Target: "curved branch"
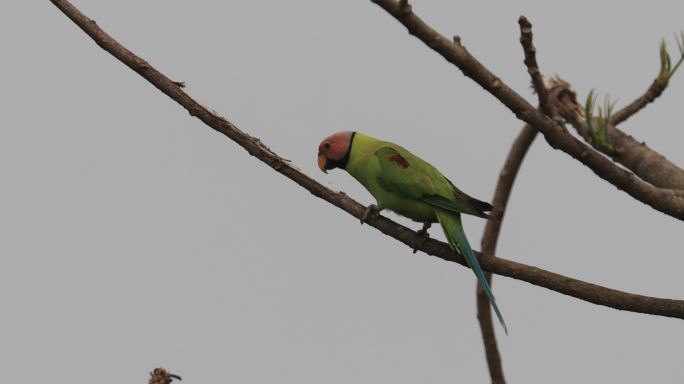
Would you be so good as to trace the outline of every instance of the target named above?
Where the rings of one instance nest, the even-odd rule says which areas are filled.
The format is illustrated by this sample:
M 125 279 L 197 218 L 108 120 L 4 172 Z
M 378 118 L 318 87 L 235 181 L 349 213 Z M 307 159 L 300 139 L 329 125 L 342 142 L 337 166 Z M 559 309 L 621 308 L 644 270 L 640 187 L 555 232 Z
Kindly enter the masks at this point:
M 655 209 L 680 220 L 684 220 L 684 194 L 671 190 L 658 188 L 640 180 L 631 173 L 617 166 L 609 160 L 580 141 L 567 131 L 564 127 L 536 109 L 484 66 L 460 44 L 460 39 L 450 40 L 440 34 L 424 22 L 412 11 L 410 5 L 401 9 L 395 0 L 371 0 L 382 8 L 404 25 L 408 31 L 448 61 L 456 66 L 468 77 L 472 79 L 505 105 L 520 119 L 528 123 L 540 131 L 551 146 L 568 154 L 589 168 L 597 175 L 631 196 Z
M 650 103 L 654 102 L 664 91 L 667 87 L 668 83 L 664 83 L 657 77 L 648 88 L 645 93 L 623 108 L 612 115 L 610 122 L 615 126 L 625 121 L 645 107 Z
M 492 202 L 493 208 L 491 214 L 493 220 L 487 221 L 481 242 L 482 253 L 492 255 L 496 253 L 496 248 L 506 208 L 514 182 L 526 153 L 536 137 L 538 131 L 526 123 L 512 145 L 505 162 L 500 172 Z M 492 384 L 505 384 L 505 379 L 492 318 L 489 300 L 481 284 L 476 284 L 477 315 L 479 322 L 489 371 Z M 540 108 L 547 115 L 551 113 L 548 102 L 549 94 L 538 66 L 536 58 L 536 49 L 533 43 L 532 24 L 522 15 L 519 20 L 521 36 L 520 40 L 525 56 L 524 62 L 527 68 L 534 88 L 539 100 Z M 492 274 L 488 272 L 484 274 L 490 286 L 492 285 Z
M 290 163 L 273 152 L 258 139 L 245 133 L 221 116 L 194 100 L 175 83 L 142 59 L 117 42 L 92 21 L 66 0 L 51 0 L 61 11 L 73 21 L 101 47 L 137 73 L 209 126 L 234 141 L 250 154 L 304 188 L 314 195 L 342 209 L 358 219 L 363 217 L 367 208 L 341 192 L 334 192 L 307 176 Z M 478 252 L 482 268 L 487 271 L 520 280 L 600 305 L 629 311 L 684 319 L 684 300 L 676 300 L 651 297 L 623 292 L 589 283 L 523 264 L 491 256 L 483 257 Z M 424 239 L 415 232 L 391 220 L 379 215 L 373 215 L 366 220 L 369 225 L 405 244 L 411 248 Z M 448 245 L 433 239 L 428 239 L 417 248 L 428 254 L 466 266 L 465 261 L 460 255 L 453 253 Z
M 492 203 L 493 209 L 490 215 L 495 219 L 487 221 L 481 243 L 483 254 L 495 254 L 497 244 L 506 208 L 514 182 L 526 153 L 536 137 L 538 131 L 526 123 L 512 145 L 508 156 L 500 173 Z M 478 317 L 483 338 L 492 383 L 505 383 L 502 366 L 492 321 L 491 310 L 487 296 L 479 283 L 477 289 L 477 299 Z M 491 273 L 487 273 L 486 275 L 491 286 Z
M 619 124 L 638 112 L 659 97 L 665 90 L 668 86 L 670 80 L 684 60 L 684 31 L 680 36 L 674 35 L 679 49 L 680 56 L 673 66 L 666 45 L 664 38 L 660 45 L 660 69 L 658 74 L 645 93 L 613 115 L 610 119 L 610 123 L 615 126 Z

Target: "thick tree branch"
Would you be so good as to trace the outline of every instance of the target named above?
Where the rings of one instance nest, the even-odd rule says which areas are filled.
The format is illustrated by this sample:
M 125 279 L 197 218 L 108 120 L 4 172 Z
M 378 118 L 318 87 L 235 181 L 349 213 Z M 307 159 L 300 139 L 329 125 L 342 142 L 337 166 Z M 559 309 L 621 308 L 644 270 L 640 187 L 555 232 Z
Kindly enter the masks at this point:
M 553 82 L 554 91 L 549 100 L 552 109 L 573 126 L 582 137 L 595 148 L 630 170 L 641 179 L 659 188 L 679 190 L 684 190 L 684 170 L 657 152 L 620 130 L 608 121 L 593 121 L 592 126 L 603 125 L 609 146 L 594 139 L 594 135 L 587 123 L 586 117 L 582 106 L 577 102 L 575 92 L 571 90 L 569 83 L 556 78 Z
M 363 217 L 366 207 L 341 192 L 334 192 L 307 176 L 290 163 L 273 152 L 259 140 L 241 131 L 234 125 L 213 111 L 203 106 L 188 95 L 181 88 L 142 59 L 134 54 L 117 42 L 66 0 L 51 0 L 59 9 L 73 21 L 101 47 L 133 70 L 209 126 L 233 140 L 250 154 L 309 191 L 314 195 L 342 209 L 358 219 Z M 663 299 L 628 293 L 596 285 L 523 264 L 491 256 L 480 257 L 482 268 L 487 271 L 520 280 L 600 305 L 629 311 L 684 319 L 684 300 Z M 466 266 L 465 261 L 460 255 L 453 253 L 447 244 L 432 239 L 419 243 L 423 238 L 415 232 L 391 220 L 379 215 L 371 215 L 366 223 L 412 248 L 417 243 L 421 244 L 417 248 L 428 254 Z
M 410 7 L 399 8 L 399 3 L 393 0 L 372 0 L 404 25 L 408 31 L 448 61 L 456 66 L 467 76 L 472 79 L 504 104 L 520 119 L 530 124 L 541 132 L 551 147 L 562 150 L 588 167 L 597 175 L 633 197 L 659 211 L 684 221 L 684 195 L 673 190 L 657 188 L 635 177 L 632 173 L 620 168 L 609 160 L 586 145 L 569 133 L 562 125 L 540 112 L 485 67 L 460 44 L 460 40 L 452 41 L 441 35 L 424 22 L 412 11 L 406 12 Z

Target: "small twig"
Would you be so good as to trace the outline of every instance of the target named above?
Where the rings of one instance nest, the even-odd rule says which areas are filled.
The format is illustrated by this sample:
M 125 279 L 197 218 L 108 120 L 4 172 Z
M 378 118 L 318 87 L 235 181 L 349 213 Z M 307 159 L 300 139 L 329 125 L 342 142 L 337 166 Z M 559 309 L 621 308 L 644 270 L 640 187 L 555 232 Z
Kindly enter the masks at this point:
M 612 116 L 611 122 L 613 125 L 617 125 L 625 121 L 652 102 L 662 94 L 666 88 L 666 84 L 662 84 L 656 78 L 652 83 L 643 95 L 642 95 L 629 104 L 618 111 Z
M 528 74 L 530 75 L 533 87 L 538 97 L 540 108 L 544 113 L 549 114 L 548 101 L 548 93 L 536 59 L 536 49 L 533 43 L 532 25 L 525 16 L 520 16 L 518 21 L 520 28 L 520 42 L 523 48 L 525 58 L 524 63 L 528 70 Z
M 678 69 L 684 59 L 684 33 L 679 37 L 674 35 L 680 52 L 680 56 L 673 68 L 671 62 L 664 40 L 660 46 L 660 57 L 661 67 L 658 75 L 651 84 L 645 93 L 623 108 L 615 113 L 610 120 L 611 125 L 616 126 L 625 121 L 662 95 L 669 83 L 670 79 Z
M 371 0 L 395 18 L 407 28 L 410 34 L 415 36 L 449 62 L 455 65 L 467 76 L 480 85 L 512 111 L 518 118 L 538 129 L 552 148 L 562 150 L 592 170 L 595 174 L 631 196 L 657 210 L 680 220 L 684 220 L 684 199 L 677 191 L 659 188 L 635 178 L 633 174 L 617 166 L 610 160 L 593 150 L 566 130 L 562 125 L 538 110 L 489 70 L 464 48 L 443 36 L 419 18 L 414 10 L 409 14 L 401 13 L 396 0 Z
M 163 368 L 155 368 L 150 374 L 150 378 L 147 384 L 171 384 L 173 380 L 183 380 L 180 376 L 169 372 Z
M 70 3 L 66 0 L 50 0 L 54 4 L 101 47 L 140 75 L 210 127 L 225 135 L 268 166 L 301 186 L 314 195 L 345 211 L 360 220 L 367 208 L 343 193 L 334 192 L 306 175 L 281 157 L 258 144 L 255 138 L 240 130 L 233 124 L 196 101 L 155 68 L 116 41 Z M 657 298 L 623 292 L 589 283 L 544 270 L 539 268 L 492 256 L 483 257 L 478 253 L 483 270 L 517 279 L 589 302 L 622 310 L 684 319 L 684 300 Z M 367 224 L 403 243 L 412 249 L 422 237 L 410 229 L 380 215 L 368 217 Z M 432 239 L 419 243 L 418 249 L 430 255 L 466 266 L 464 258 L 452 251 L 448 244 Z

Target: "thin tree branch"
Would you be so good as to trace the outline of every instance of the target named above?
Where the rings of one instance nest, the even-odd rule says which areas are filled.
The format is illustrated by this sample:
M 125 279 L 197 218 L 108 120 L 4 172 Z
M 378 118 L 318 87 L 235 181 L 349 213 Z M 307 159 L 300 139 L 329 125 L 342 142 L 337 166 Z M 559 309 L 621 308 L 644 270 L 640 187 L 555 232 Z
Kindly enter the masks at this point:
M 512 145 L 505 163 L 501 170 L 492 201 L 492 220 L 488 220 L 482 238 L 482 253 L 492 255 L 496 254 L 496 243 L 498 242 L 504 215 L 514 182 L 526 153 L 536 136 L 538 131 L 529 124 L 525 124 Z M 492 309 L 482 284 L 476 284 L 475 288 L 477 303 L 477 315 L 480 325 L 489 374 L 493 384 L 506 384 L 506 379 L 504 375 L 492 317 Z M 541 110 L 548 115 L 550 111 L 548 103 L 549 94 L 537 62 L 537 50 L 533 44 L 532 25 L 525 16 L 520 16 L 518 23 L 520 27 L 520 40 L 525 56 L 524 62 L 531 79 L 533 88 L 539 99 L 539 105 Z M 485 276 L 490 286 L 492 285 L 492 274 L 486 271 Z
M 549 114 L 548 97 L 548 92 L 546 87 L 536 59 L 536 49 L 533 43 L 532 25 L 525 16 L 520 16 L 518 21 L 521 33 L 520 40 L 525 57 L 524 62 L 528 70 L 535 92 L 538 96 L 540 109 L 548 115 Z
M 646 92 L 631 103 L 615 113 L 610 120 L 612 125 L 616 126 L 623 122 L 657 99 L 664 91 L 667 87 L 668 83 L 662 83 L 657 77 L 649 87 Z
M 562 150 L 588 167 L 597 175 L 631 196 L 655 209 L 673 217 L 684 220 L 684 194 L 672 190 L 657 188 L 635 177 L 632 173 L 620 168 L 609 160 L 586 145 L 572 135 L 561 125 L 539 111 L 485 67 L 458 42 L 450 40 L 440 34 L 419 18 L 413 11 L 407 12 L 400 11 L 397 1 L 392 0 L 372 0 L 405 26 L 409 32 L 462 71 L 467 77 L 471 78 L 504 104 L 520 119 L 530 124 L 541 132 L 551 147 Z
M 487 221 L 481 243 L 483 255 L 492 255 L 496 253 L 496 248 L 506 208 L 514 182 L 526 153 L 537 135 L 538 131 L 526 123 L 515 140 L 500 173 L 492 202 L 493 208 L 491 214 L 494 220 Z M 501 361 L 493 326 L 490 304 L 482 286 L 477 284 L 477 300 L 478 316 L 491 378 L 493 384 L 505 383 Z M 491 286 L 491 273 L 487 273 L 486 276 Z
M 610 119 L 610 123 L 615 127 L 645 107 L 656 99 L 664 92 L 668 85 L 670 80 L 684 60 L 684 32 L 681 32 L 680 36 L 674 35 L 679 49 L 679 58 L 673 67 L 669 53 L 667 49 L 665 40 L 662 40 L 660 47 L 660 69 L 657 76 L 644 94 L 616 113 Z
M 512 189 L 512 187 L 526 153 L 534 140 L 538 131 L 528 124 L 525 124 L 512 146 L 500 174 L 492 201 L 493 208 L 491 214 L 494 220 L 488 220 L 482 237 L 481 244 L 483 254 L 496 254 L 496 247 L 506 208 Z M 489 300 L 481 284 L 476 284 L 477 315 L 479 322 L 487 361 L 492 384 L 505 384 L 505 380 L 500 353 L 498 349 Z M 533 43 L 532 24 L 522 15 L 519 19 L 520 33 L 520 42 L 525 56 L 524 63 L 528 69 L 534 89 L 538 96 L 540 107 L 548 116 L 551 112 L 548 103 L 549 92 L 546 87 L 536 59 L 536 49 Z M 485 276 L 490 286 L 492 285 L 492 274 L 486 271 Z
M 117 42 L 66 0 L 51 0 L 61 11 L 75 23 L 101 47 L 140 75 L 209 126 L 234 141 L 248 152 L 270 167 L 306 189 L 314 195 L 340 208 L 358 219 L 363 217 L 366 207 L 341 192 L 334 192 L 307 176 L 289 162 L 273 152 L 258 139 L 247 134 L 209 108 L 205 107 L 193 99 L 172 81 L 149 64 Z M 684 319 L 684 300 L 657 298 L 623 292 L 574 279 L 535 267 L 491 256 L 483 257 L 478 253 L 482 268 L 487 271 L 527 282 L 593 303 L 622 310 Z M 367 224 L 405 244 L 411 249 L 415 244 L 419 244 L 419 250 L 442 259 L 466 265 L 463 257 L 453 252 L 447 244 L 433 239 L 423 241 L 423 237 L 410 229 L 380 215 L 372 215 L 367 219 Z
M 553 86 L 556 92 L 552 92 L 549 102 L 553 110 L 574 127 L 584 140 L 616 162 L 630 170 L 641 179 L 659 188 L 679 190 L 684 190 L 684 170 L 654 150 L 648 147 L 644 142 L 640 142 L 620 130 L 608 121 L 593 121 L 592 125 L 603 124 L 609 146 L 594 139 L 594 134 L 588 125 L 583 107 L 577 102 L 575 92 L 571 90 L 569 83 L 559 79 L 554 79 Z

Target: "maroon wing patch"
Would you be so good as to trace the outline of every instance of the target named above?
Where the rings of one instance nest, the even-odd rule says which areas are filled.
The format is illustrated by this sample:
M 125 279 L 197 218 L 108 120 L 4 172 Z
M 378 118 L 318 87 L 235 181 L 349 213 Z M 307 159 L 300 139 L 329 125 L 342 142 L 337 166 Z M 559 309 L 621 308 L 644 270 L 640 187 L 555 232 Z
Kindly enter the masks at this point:
M 408 168 L 409 164 L 407 160 L 400 155 L 398 154 L 392 154 L 388 159 L 390 160 L 389 161 L 393 162 L 399 165 L 400 167 L 404 168 Z

